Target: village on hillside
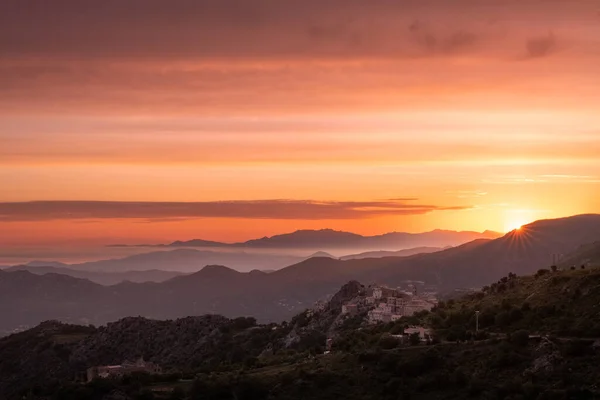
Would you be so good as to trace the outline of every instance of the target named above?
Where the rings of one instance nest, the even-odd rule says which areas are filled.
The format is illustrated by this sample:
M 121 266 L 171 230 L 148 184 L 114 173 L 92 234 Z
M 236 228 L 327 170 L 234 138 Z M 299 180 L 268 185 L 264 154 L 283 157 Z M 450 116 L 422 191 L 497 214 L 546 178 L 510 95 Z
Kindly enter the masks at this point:
M 359 296 L 342 305 L 342 315 L 355 315 L 360 313 L 367 312 L 368 318 L 368 322 L 372 324 L 380 323 L 393 322 L 398 320 L 403 317 L 411 316 L 420 311 L 430 311 L 437 303 L 436 293 L 431 292 L 418 293 L 417 285 L 410 284 L 409 290 L 395 289 L 380 285 L 372 285 L 366 288 L 364 292 Z
M 404 317 L 409 317 L 421 311 L 431 311 L 438 303 L 437 294 L 432 287 L 426 287 L 423 282 L 408 281 L 404 287 L 391 288 L 384 285 L 374 284 L 366 287 L 354 281 L 355 292 L 344 298 L 342 302 L 335 305 L 340 313 L 332 326 L 339 326 L 345 318 L 362 317 L 365 324 L 373 325 L 398 321 Z M 417 325 L 404 328 L 403 335 L 394 335 L 399 339 L 405 340 L 412 335 L 418 335 L 420 341 L 425 343 L 431 336 L 431 330 Z M 328 309 L 332 306 L 330 297 L 329 301 L 319 301 L 305 313 L 307 317 L 315 316 Z M 333 336 L 329 335 L 326 347 L 328 353 L 332 346 Z

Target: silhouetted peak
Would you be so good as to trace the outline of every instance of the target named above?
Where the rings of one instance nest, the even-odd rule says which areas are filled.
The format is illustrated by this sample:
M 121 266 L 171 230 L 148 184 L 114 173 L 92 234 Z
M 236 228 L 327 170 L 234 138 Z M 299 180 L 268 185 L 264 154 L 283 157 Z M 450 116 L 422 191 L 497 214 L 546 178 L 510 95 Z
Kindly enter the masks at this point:
M 237 275 L 241 273 L 225 266 L 219 265 L 207 265 L 197 273 L 193 275 L 197 275 L 205 277 L 209 276 L 211 277 L 224 276 L 228 276 Z
M 337 258 L 332 255 L 326 252 L 320 251 L 317 252 L 309 256 L 309 258 L 323 257 L 328 258 Z

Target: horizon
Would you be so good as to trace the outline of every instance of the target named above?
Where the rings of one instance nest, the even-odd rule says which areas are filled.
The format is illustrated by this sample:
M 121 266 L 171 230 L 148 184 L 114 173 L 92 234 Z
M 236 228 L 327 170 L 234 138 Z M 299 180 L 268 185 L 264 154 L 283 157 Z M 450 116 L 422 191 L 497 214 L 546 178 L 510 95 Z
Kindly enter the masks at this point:
M 490 241 L 503 238 L 515 233 L 521 246 L 531 240 L 528 226 L 547 221 L 558 221 L 590 216 L 600 216 L 600 214 L 589 213 L 534 221 L 516 227 L 507 232 L 500 232 L 488 230 L 480 231 L 460 231 L 441 229 L 419 232 L 385 232 L 373 235 L 362 235 L 351 232 L 324 228 L 312 230 L 298 230 L 267 236 L 261 236 L 235 242 L 222 242 L 214 241 L 214 245 L 188 245 L 187 242 L 202 241 L 213 242 L 210 240 L 199 238 L 172 240 L 161 243 L 135 243 L 131 244 L 115 243 L 99 245 L 71 242 L 69 246 L 64 247 L 60 244 L 35 246 L 27 245 L 0 250 L 0 269 L 15 266 L 24 266 L 34 263 L 62 263 L 68 266 L 100 261 L 116 261 L 136 256 L 187 250 L 193 253 L 221 255 L 236 254 L 248 254 L 261 255 L 267 258 L 289 257 L 298 261 L 312 256 L 317 253 L 328 253 L 335 258 L 381 252 L 390 253 L 407 250 L 436 249 L 440 251 L 483 240 Z M 417 237 L 426 234 L 440 232 L 451 234 L 451 238 L 444 242 L 425 242 L 409 245 L 405 243 L 388 243 L 381 246 L 349 243 L 328 243 L 314 244 L 307 246 L 292 240 L 288 243 L 289 247 L 281 247 L 275 243 L 261 245 L 257 247 L 244 245 L 248 242 L 259 241 L 275 237 L 288 236 L 305 232 L 311 233 L 324 231 L 338 233 L 358 235 L 362 239 L 373 239 L 395 234 L 406 234 Z M 459 239 L 456 235 L 471 234 L 470 238 Z M 284 264 L 277 268 L 269 268 L 276 270 L 290 265 Z M 233 266 L 233 270 L 245 271 Z M 179 242 L 183 244 L 174 245 Z

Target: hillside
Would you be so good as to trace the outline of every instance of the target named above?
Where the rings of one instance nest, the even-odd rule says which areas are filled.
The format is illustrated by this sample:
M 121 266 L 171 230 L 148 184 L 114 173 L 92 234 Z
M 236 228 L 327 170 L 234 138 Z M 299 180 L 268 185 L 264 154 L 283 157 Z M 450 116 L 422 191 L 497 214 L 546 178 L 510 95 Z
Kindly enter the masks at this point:
M 577 250 L 569 254 L 560 261 L 559 265 L 564 268 L 568 268 L 573 266 L 578 267 L 584 265 L 594 267 L 600 266 L 600 241 L 596 241 L 596 242 L 580 246 Z
M 155 321 L 142 318 L 128 318 L 97 328 L 46 322 L 33 329 L 0 340 L 0 398 L 19 399 L 25 394 L 32 399 L 84 400 L 111 395 L 125 400 L 141 398 L 216 399 L 331 399 L 343 397 L 357 400 L 410 398 L 433 399 L 501 398 L 598 399 L 600 374 L 595 367 L 600 360 L 600 342 L 594 336 L 600 327 L 600 313 L 594 307 L 600 307 L 600 269 L 570 270 L 563 271 L 543 271 L 534 276 L 510 276 L 486 287 L 485 291 L 465 296 L 439 305 L 436 309 L 389 324 L 368 325 L 358 316 L 340 317 L 341 306 L 355 297 L 365 288 L 357 282 L 349 282 L 318 312 L 299 314 L 288 323 L 259 325 L 251 318 L 229 319 L 212 315 L 168 321 Z M 161 376 L 134 376 L 85 384 L 72 381 L 90 366 L 115 364 L 141 357 L 159 364 L 166 374 Z M 400 341 L 393 336 L 413 323 L 424 323 L 434 328 L 433 340 L 420 344 Z M 474 310 L 480 310 L 480 333 L 474 335 Z M 326 337 L 333 337 L 331 354 L 323 355 Z M 231 274 L 221 268 L 213 268 L 206 273 L 212 275 Z
M 434 312 L 424 317 L 421 322 L 436 328 L 441 336 L 463 337 L 467 331 L 474 331 L 476 311 L 479 311 L 479 327 L 483 332 L 506 333 L 522 329 L 539 334 L 551 334 L 561 337 L 577 337 L 600 338 L 600 269 L 596 268 L 591 269 L 587 267 L 554 271 L 547 269 L 540 270 L 533 275 L 525 276 L 509 275 L 490 285 L 484 286 L 483 291 L 468 295 L 440 304 Z

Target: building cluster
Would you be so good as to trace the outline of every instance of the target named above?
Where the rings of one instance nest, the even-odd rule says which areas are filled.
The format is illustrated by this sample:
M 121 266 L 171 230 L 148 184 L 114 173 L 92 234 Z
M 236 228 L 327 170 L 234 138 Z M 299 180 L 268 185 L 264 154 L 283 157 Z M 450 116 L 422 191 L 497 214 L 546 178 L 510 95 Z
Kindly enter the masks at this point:
M 388 288 L 383 286 L 370 286 L 367 290 L 365 296 L 356 298 L 342 306 L 342 314 L 347 314 L 351 315 L 367 311 L 368 313 L 368 319 L 370 323 L 389 322 L 395 321 L 405 316 L 411 316 L 416 313 L 425 310 L 429 311 L 438 303 L 434 294 L 428 294 L 418 295 L 416 287 L 412 286 L 412 290 L 408 291 Z
M 105 366 L 100 366 L 92 367 L 87 370 L 87 381 L 90 382 L 98 378 L 106 379 L 117 378 L 134 373 L 138 373 L 160 374 L 162 371 L 158 365 L 150 362 L 147 362 L 142 358 L 134 362 L 126 361 L 119 365 Z

